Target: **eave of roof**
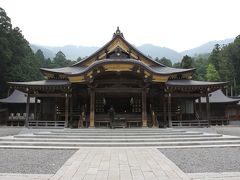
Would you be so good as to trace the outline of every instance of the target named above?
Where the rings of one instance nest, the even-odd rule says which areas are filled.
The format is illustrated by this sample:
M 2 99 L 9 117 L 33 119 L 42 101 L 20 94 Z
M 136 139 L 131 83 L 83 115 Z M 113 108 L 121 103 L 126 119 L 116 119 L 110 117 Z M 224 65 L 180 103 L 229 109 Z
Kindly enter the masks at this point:
M 134 59 L 102 59 L 104 60 L 100 60 L 96 61 L 89 66 L 87 67 L 69 67 L 63 68 L 51 69 L 41 68 L 41 70 L 48 72 L 56 73 L 60 73 L 68 75 L 76 75 L 84 73 L 90 70 L 99 65 L 110 64 L 114 64 L 114 63 L 118 64 L 123 63 L 129 63 L 139 65 L 143 67 L 153 73 L 163 75 L 169 75 L 179 73 L 191 72 L 195 70 L 194 68 L 190 69 L 182 69 L 166 67 L 156 66 L 148 66 L 144 63 L 138 60 Z
M 209 94 L 209 102 L 212 103 L 236 103 L 240 101 L 240 99 L 235 99 L 228 97 L 227 96 L 223 94 L 222 90 L 218 90 L 216 91 L 215 91 Z M 201 97 L 201 101 L 202 103 L 206 103 L 206 97 Z M 196 102 L 198 102 L 197 100 Z
M 41 80 L 43 81 L 39 81 L 23 82 L 6 82 L 10 85 L 28 86 L 69 86 L 71 83 L 67 80 Z
M 18 90 L 14 90 L 14 92 L 9 96 L 5 98 L 1 99 L 0 98 L 0 103 L 14 103 L 19 104 L 28 102 L 27 101 L 27 99 L 26 94 Z M 30 98 L 30 103 L 35 103 L 35 98 L 30 97 L 32 98 Z
M 187 80 L 170 80 L 166 82 L 166 85 L 169 86 L 176 86 L 174 87 L 181 86 L 216 86 L 220 85 L 218 86 L 223 86 L 227 84 L 227 82 L 211 82 L 203 81 Z

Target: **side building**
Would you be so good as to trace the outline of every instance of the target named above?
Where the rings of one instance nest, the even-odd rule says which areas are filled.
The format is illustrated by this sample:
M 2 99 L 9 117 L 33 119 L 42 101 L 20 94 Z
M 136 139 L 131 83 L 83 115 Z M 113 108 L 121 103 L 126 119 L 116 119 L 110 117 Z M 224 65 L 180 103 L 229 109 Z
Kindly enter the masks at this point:
M 166 127 L 171 127 L 183 120 L 199 124 L 209 125 L 210 110 L 209 109 L 209 93 L 222 88 L 227 84 L 224 82 L 207 82 L 190 80 L 195 69 L 181 69 L 168 67 L 162 64 L 157 62 L 145 55 L 124 39 L 122 32 L 118 28 L 114 34 L 112 39 L 97 51 L 80 62 L 69 67 L 50 69 L 42 68 L 41 71 L 45 77 L 44 81 L 22 82 L 7 82 L 12 87 L 27 93 L 27 104 L 26 113 L 29 114 L 29 101 L 30 97 L 34 97 L 40 100 L 41 104 L 36 114 L 38 115 L 37 120 L 40 121 L 64 122 L 65 127 L 82 127 L 109 126 L 109 120 L 108 111 L 112 105 L 116 113 L 114 120 L 121 122 L 128 127 L 138 126 L 145 127 L 159 126 Z M 201 97 L 206 97 L 206 114 L 203 116 L 201 105 Z M 27 117 L 26 124 L 28 127 L 32 122 Z M 199 101 L 199 106 L 194 105 L 197 98 Z

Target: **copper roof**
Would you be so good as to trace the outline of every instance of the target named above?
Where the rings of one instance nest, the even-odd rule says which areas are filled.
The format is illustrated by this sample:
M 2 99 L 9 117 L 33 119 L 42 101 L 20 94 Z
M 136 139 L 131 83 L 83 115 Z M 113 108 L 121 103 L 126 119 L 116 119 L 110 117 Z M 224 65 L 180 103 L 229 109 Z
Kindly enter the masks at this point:
M 104 60 L 99 60 L 92 63 L 90 66 L 86 67 L 75 67 L 77 66 L 71 67 L 57 68 L 53 69 L 41 68 L 41 70 L 49 72 L 60 73 L 68 75 L 75 75 L 84 73 L 88 71 L 97 66 L 105 64 L 118 63 L 128 63 L 135 64 L 141 66 L 150 71 L 154 73 L 164 75 L 168 75 L 177 73 L 190 72 L 196 69 L 193 68 L 189 69 L 171 68 L 172 67 L 155 66 L 148 66 L 144 63 L 138 60 L 134 59 L 102 59 Z
M 223 94 L 222 90 L 219 89 L 219 90 L 213 92 L 209 94 L 209 102 L 212 103 L 236 103 L 240 101 L 240 99 L 234 99 L 227 96 Z M 201 97 L 201 101 L 202 103 L 206 103 L 206 97 Z M 198 102 L 198 101 L 199 100 L 195 101 Z
M 69 86 L 71 83 L 67 80 L 43 80 L 41 81 L 22 82 L 8 82 L 8 84 L 10 84 L 23 86 L 27 85 L 25 86 Z
M 14 91 L 10 96 L 6 98 L 0 99 L 0 103 L 26 103 L 27 101 L 27 99 L 26 94 L 18 90 L 14 90 Z M 30 103 L 34 103 L 35 102 L 35 98 L 30 98 Z
M 223 85 L 221 86 L 228 84 L 225 82 L 211 82 L 203 81 L 187 80 L 170 80 L 166 82 L 166 85 L 169 86 L 210 86 Z

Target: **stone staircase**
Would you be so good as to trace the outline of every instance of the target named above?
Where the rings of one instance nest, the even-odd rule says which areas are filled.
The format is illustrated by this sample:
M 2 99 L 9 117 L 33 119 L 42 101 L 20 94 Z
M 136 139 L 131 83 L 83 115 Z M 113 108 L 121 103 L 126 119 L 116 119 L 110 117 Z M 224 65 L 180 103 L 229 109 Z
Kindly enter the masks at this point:
M 177 148 L 200 147 L 209 147 L 236 146 L 240 146 L 240 137 L 222 135 L 218 134 L 211 134 L 199 132 L 192 132 L 179 129 L 136 128 L 132 129 L 74 129 L 52 130 L 48 132 L 38 132 L 30 134 L 22 134 L 13 136 L 1 137 L 0 140 L 0 148 L 34 148 L 65 149 L 77 149 L 81 147 L 146 147 L 169 148 Z

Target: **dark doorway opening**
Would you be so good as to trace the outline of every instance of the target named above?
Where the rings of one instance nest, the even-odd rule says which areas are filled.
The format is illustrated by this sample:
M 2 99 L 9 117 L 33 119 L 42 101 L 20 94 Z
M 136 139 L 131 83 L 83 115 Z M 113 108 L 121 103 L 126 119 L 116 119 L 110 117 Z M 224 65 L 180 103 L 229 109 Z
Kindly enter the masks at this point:
M 106 99 L 105 112 L 107 112 L 110 107 L 113 106 L 115 110 L 116 113 L 130 113 L 132 112 L 131 103 L 131 97 L 107 97 Z

